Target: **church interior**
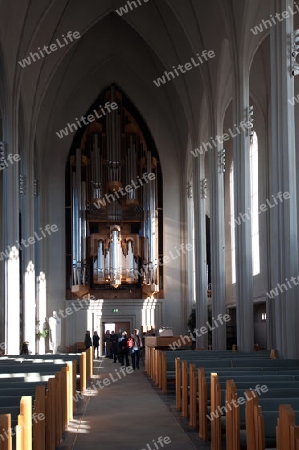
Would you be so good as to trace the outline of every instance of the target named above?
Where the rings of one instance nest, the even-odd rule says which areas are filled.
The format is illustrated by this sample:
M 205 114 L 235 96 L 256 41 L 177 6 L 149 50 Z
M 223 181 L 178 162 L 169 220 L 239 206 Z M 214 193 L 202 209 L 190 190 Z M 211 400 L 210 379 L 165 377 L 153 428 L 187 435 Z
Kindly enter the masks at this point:
M 178 369 L 173 356 L 183 351 L 191 365 L 200 353 L 212 363 L 201 367 L 214 368 L 211 358 L 230 358 L 253 357 L 252 367 L 269 368 L 275 358 L 277 373 L 285 369 L 284 377 L 296 380 L 299 343 L 296 331 L 298 314 L 299 254 L 298 234 L 299 230 L 299 154 L 297 150 L 299 131 L 299 5 L 293 0 L 85 0 L 13 0 L 0 0 L 0 354 L 6 359 L 25 351 L 33 358 L 75 354 L 91 364 L 85 382 L 104 365 L 107 370 L 107 331 L 122 336 L 138 329 L 147 352 L 143 353 L 145 374 L 165 393 L 169 390 L 167 372 L 184 374 L 184 366 Z M 86 330 L 99 332 L 99 361 L 86 352 Z M 243 445 L 227 438 L 225 447 L 218 443 L 211 419 L 212 449 L 238 450 Z M 192 422 L 192 404 L 185 406 L 183 385 L 177 409 Z M 125 447 L 156 449 L 162 447 L 154 434 L 149 441 Z M 210 429 L 201 422 L 200 440 L 185 448 L 202 448 Z M 263 449 L 256 443 L 246 442 L 248 450 Z M 49 439 L 47 450 L 55 450 L 55 440 Z M 184 445 L 178 436 L 173 448 Z M 277 448 L 288 449 L 276 440 Z M 129 376 L 122 381 L 131 386 Z M 188 373 L 191 390 L 191 366 Z

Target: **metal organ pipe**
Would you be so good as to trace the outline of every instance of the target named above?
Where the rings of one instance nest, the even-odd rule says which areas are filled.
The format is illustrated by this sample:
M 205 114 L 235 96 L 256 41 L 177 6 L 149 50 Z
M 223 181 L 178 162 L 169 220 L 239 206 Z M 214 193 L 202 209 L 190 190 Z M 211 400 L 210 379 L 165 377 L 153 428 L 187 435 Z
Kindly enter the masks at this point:
M 120 256 L 121 252 L 120 239 L 120 226 L 113 226 L 111 232 L 110 251 L 111 273 L 110 285 L 114 287 L 118 287 L 121 283 L 121 277 Z
M 93 133 L 91 136 L 90 146 L 91 144 L 91 166 L 92 176 L 91 183 L 92 181 L 93 194 L 92 192 L 93 197 L 98 199 L 102 197 L 102 160 L 101 156 L 100 137 L 97 133 Z
M 129 146 L 127 154 L 127 158 L 126 179 L 127 185 L 131 184 L 131 180 L 137 181 L 137 173 L 136 166 L 137 168 L 136 153 L 136 145 L 135 140 L 133 135 L 130 135 L 129 142 Z M 133 200 L 133 201 L 137 199 L 137 190 L 135 189 L 131 189 L 127 194 L 127 199 L 129 202 Z
M 104 271 L 105 279 L 108 279 L 110 272 L 110 249 L 105 253 L 104 264 Z
M 127 281 L 130 282 L 134 282 L 134 262 L 133 245 L 132 240 L 129 240 L 128 242 L 127 257 Z
M 117 110 L 113 110 L 106 116 L 107 130 L 107 150 L 108 172 L 108 178 L 109 182 L 121 182 L 121 136 L 120 121 L 120 117 Z M 114 102 L 115 96 L 115 92 L 114 87 L 111 87 L 111 102 Z
M 97 262 L 98 280 L 103 282 L 105 274 L 104 273 L 104 265 L 105 267 L 104 260 L 104 245 L 103 240 L 99 240 L 98 243 L 98 255 Z

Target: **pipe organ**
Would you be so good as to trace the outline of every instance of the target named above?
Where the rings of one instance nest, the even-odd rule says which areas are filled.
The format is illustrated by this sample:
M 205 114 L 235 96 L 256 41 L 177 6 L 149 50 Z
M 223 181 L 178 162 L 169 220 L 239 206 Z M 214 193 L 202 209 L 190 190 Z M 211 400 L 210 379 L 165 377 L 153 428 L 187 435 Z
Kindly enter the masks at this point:
M 117 108 L 100 109 L 96 115 L 97 119 L 88 124 L 81 135 L 80 146 L 72 151 L 69 159 L 70 175 L 72 246 L 71 291 L 79 297 L 95 289 L 113 289 L 131 286 L 141 289 L 143 297 L 159 290 L 158 207 L 158 159 L 153 155 L 137 121 L 123 102 L 123 95 L 113 85 L 105 94 L 105 105 L 117 104 Z

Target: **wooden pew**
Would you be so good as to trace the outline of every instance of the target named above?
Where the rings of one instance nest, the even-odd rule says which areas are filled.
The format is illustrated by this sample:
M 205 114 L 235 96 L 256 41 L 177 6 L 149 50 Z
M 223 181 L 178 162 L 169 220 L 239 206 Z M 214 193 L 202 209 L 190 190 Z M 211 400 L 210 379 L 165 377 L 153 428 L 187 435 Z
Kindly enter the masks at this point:
M 2 431 L 0 434 L 0 449 L 3 450 L 12 450 L 12 444 L 11 423 L 11 415 L 9 414 L 3 414 L 1 415 L 0 416 L 0 429 L 2 430 L 6 430 L 6 434 Z
M 182 371 L 182 416 L 188 418 L 188 369 L 188 365 L 187 361 L 183 360 L 181 365 Z
M 21 429 L 21 442 L 22 446 L 20 448 L 16 448 L 16 450 L 32 450 L 32 397 L 28 396 L 21 397 L 20 406 L 20 413 L 18 417 L 18 424 Z
M 296 426 L 295 421 L 295 412 L 291 406 L 287 404 L 283 404 L 279 406 L 279 417 L 277 421 L 276 434 L 276 450 L 283 450 L 287 448 L 291 450 L 299 450 L 299 426 Z M 297 411 L 297 420 L 299 415 Z M 257 431 L 260 432 L 260 430 Z
M 175 360 L 175 369 L 176 377 L 175 375 L 176 385 L 176 409 L 179 410 L 181 409 L 181 372 L 180 359 L 178 356 Z
M 205 374 L 204 369 L 200 368 L 198 370 L 198 384 L 199 402 L 198 400 L 199 406 L 199 437 L 207 442 L 208 439 L 208 420 L 207 416 L 208 412 L 207 405 L 207 386 Z
M 221 415 L 219 416 L 218 406 L 222 405 L 221 404 L 221 396 L 220 389 L 218 381 L 218 375 L 215 373 L 211 373 L 211 416 L 214 412 L 215 415 L 213 420 L 211 420 L 211 450 L 221 450 L 222 447 L 221 442 Z
M 45 421 L 46 417 L 45 404 L 45 386 L 37 386 L 36 391 L 33 409 L 33 450 L 45 450 Z
M 86 353 L 84 352 L 83 351 L 80 357 L 80 390 L 81 392 L 85 392 L 86 390 Z
M 3 406 L 3 409 L 15 409 L 19 410 L 18 423 L 16 427 L 16 450 L 46 450 L 44 449 L 54 450 L 61 440 L 62 435 L 73 415 L 73 397 L 76 392 L 76 382 L 77 360 L 66 362 L 57 360 L 57 364 L 51 364 L 40 361 L 36 365 L 41 373 L 45 373 L 45 378 L 48 383 L 46 393 L 45 388 L 46 382 L 23 382 L 28 375 L 28 380 L 34 380 L 39 373 L 32 372 L 24 373 L 20 370 L 19 363 L 15 366 L 12 364 L 6 378 L 0 379 L 0 404 L 1 402 L 1 392 L 4 393 L 5 403 L 8 406 Z M 1 419 L 3 424 L 9 416 L 10 423 L 9 427 L 3 425 L 2 428 L 7 429 L 11 427 L 11 414 L 3 414 Z M 27 360 L 22 369 L 29 370 L 29 365 L 31 369 L 35 370 L 35 364 L 30 366 Z M 0 365 L 4 374 L 7 368 L 2 360 Z M 2 440 L 0 436 L 0 449 L 6 448 L 6 444 L 2 444 Z M 34 415 L 32 421 L 32 399 L 34 396 L 33 411 Z M 50 369 L 54 375 L 46 375 Z M 24 391 L 30 394 L 24 396 Z M 6 359 L 6 366 L 10 361 Z M 17 370 L 13 373 L 14 366 Z M 36 387 L 32 393 L 34 384 Z M 19 407 L 9 405 L 17 405 L 18 402 Z M 6 396 L 9 391 L 10 395 Z M 10 381 L 6 381 L 8 377 Z M 9 437 L 11 441 L 12 436 Z
M 197 387 L 196 372 L 196 368 L 195 364 L 190 364 L 189 367 L 190 389 L 190 394 L 189 399 L 190 397 L 189 405 L 190 403 L 189 416 L 190 416 L 189 425 L 194 428 L 196 427 L 197 421 Z

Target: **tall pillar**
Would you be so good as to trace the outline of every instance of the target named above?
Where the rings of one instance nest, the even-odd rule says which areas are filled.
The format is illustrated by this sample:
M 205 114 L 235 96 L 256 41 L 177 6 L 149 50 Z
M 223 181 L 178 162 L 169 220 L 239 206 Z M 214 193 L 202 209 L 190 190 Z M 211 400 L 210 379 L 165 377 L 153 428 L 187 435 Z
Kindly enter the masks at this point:
M 194 246 L 194 209 L 193 192 L 193 188 L 192 183 L 189 182 L 187 185 L 187 205 L 186 209 L 187 217 L 187 240 L 188 244 L 192 244 L 192 251 L 187 254 L 186 262 L 188 269 L 186 275 L 186 289 L 185 287 L 186 296 L 189 301 L 187 306 L 188 318 L 194 307 L 195 292 L 194 273 L 194 263 L 195 265 L 194 254 L 195 251 Z
M 22 171 L 20 192 L 21 196 L 20 204 L 22 217 L 21 221 L 22 225 L 21 233 L 24 240 L 24 245 L 22 249 L 23 277 L 23 341 L 29 341 L 29 349 L 35 354 L 36 348 L 36 317 L 35 296 L 35 272 L 33 263 L 34 259 L 36 241 L 34 233 L 34 176 L 32 148 L 29 146 L 27 151 L 23 149 Z
M 224 167 L 219 157 L 220 153 L 223 149 L 218 139 L 217 149 L 214 148 L 209 151 L 210 181 L 210 204 L 211 218 L 210 222 L 211 248 L 211 274 L 212 296 L 212 315 L 216 321 L 218 316 L 222 317 L 226 314 L 225 295 L 225 247 L 224 192 Z M 217 327 L 213 327 L 212 336 L 213 350 L 226 350 L 226 329 L 225 322 L 220 321 Z M 223 127 L 219 126 L 217 136 L 223 134 Z
M 18 142 L 17 123 L 15 114 L 17 109 L 12 106 L 12 99 L 9 99 L 8 104 L 7 121 L 4 136 L 4 141 L 7 142 L 6 155 L 11 154 L 15 156 L 14 163 L 3 169 L 3 209 L 5 213 L 3 227 L 3 245 L 5 249 L 9 249 L 9 257 L 5 261 L 5 279 L 4 283 L 5 287 L 5 350 L 6 354 L 16 355 L 20 353 L 20 294 L 19 253 L 15 245 L 19 238 L 19 164 L 17 156 Z
M 36 278 L 36 282 L 37 312 L 38 328 L 41 333 L 45 328 L 50 328 L 46 321 L 47 314 L 46 291 L 46 278 L 44 273 L 40 272 L 39 276 Z M 38 342 L 37 351 L 38 354 L 45 354 L 45 338 L 40 338 Z
M 23 335 L 24 341 L 29 341 L 29 348 L 33 355 L 35 352 L 36 329 L 35 302 L 35 272 L 33 263 L 30 261 L 27 266 L 24 278 L 24 299 L 23 322 Z
M 270 37 L 271 51 L 271 142 L 269 155 L 270 189 L 270 196 L 288 192 L 291 197 L 270 209 L 270 266 L 269 289 L 277 288 L 278 283 L 281 287 L 279 295 L 268 301 L 270 328 L 270 345 L 278 350 L 279 356 L 287 358 L 298 358 L 299 349 L 296 345 L 296 328 L 298 328 L 298 289 L 296 283 L 287 285 L 286 281 L 298 276 L 298 250 L 297 233 L 298 227 L 297 214 L 296 173 L 296 162 L 294 108 L 288 101 L 294 96 L 294 81 L 290 71 L 290 36 L 293 31 L 293 16 L 291 15 L 286 19 L 279 21 L 275 26 L 271 27 Z M 273 15 L 287 11 L 293 7 L 293 0 L 272 0 L 271 5 Z
M 253 301 L 253 283 L 252 250 L 251 221 L 247 220 L 235 227 L 236 267 L 236 294 L 237 306 L 236 310 L 237 322 L 237 346 L 240 351 L 252 352 L 254 344 Z M 250 156 L 250 140 L 246 127 L 244 132 L 235 132 L 236 135 L 233 140 L 234 183 L 235 218 L 240 214 L 248 212 L 251 208 Z M 236 64 L 235 69 L 234 88 L 235 96 L 233 100 L 233 123 L 237 126 L 243 121 L 247 122 L 247 111 L 249 107 L 249 69 L 244 61 L 243 57 L 240 56 Z
M 20 311 L 19 272 L 20 268 L 19 257 L 19 252 L 16 247 L 13 246 L 9 254 L 9 259 L 5 261 L 6 267 L 6 296 L 7 300 L 6 304 L 5 325 L 5 353 L 9 355 L 18 355 L 20 352 Z
M 207 264 L 206 245 L 206 223 L 205 208 L 206 186 L 204 159 L 204 155 L 200 155 L 196 160 L 194 166 L 193 179 L 194 191 L 193 189 L 194 203 L 194 216 L 195 238 L 195 269 L 196 277 L 195 281 L 196 297 L 196 327 L 197 331 L 196 344 L 196 349 L 207 349 L 208 343 L 208 334 L 200 332 L 200 329 L 205 326 L 208 318 L 207 309 L 207 283 L 206 268 Z

